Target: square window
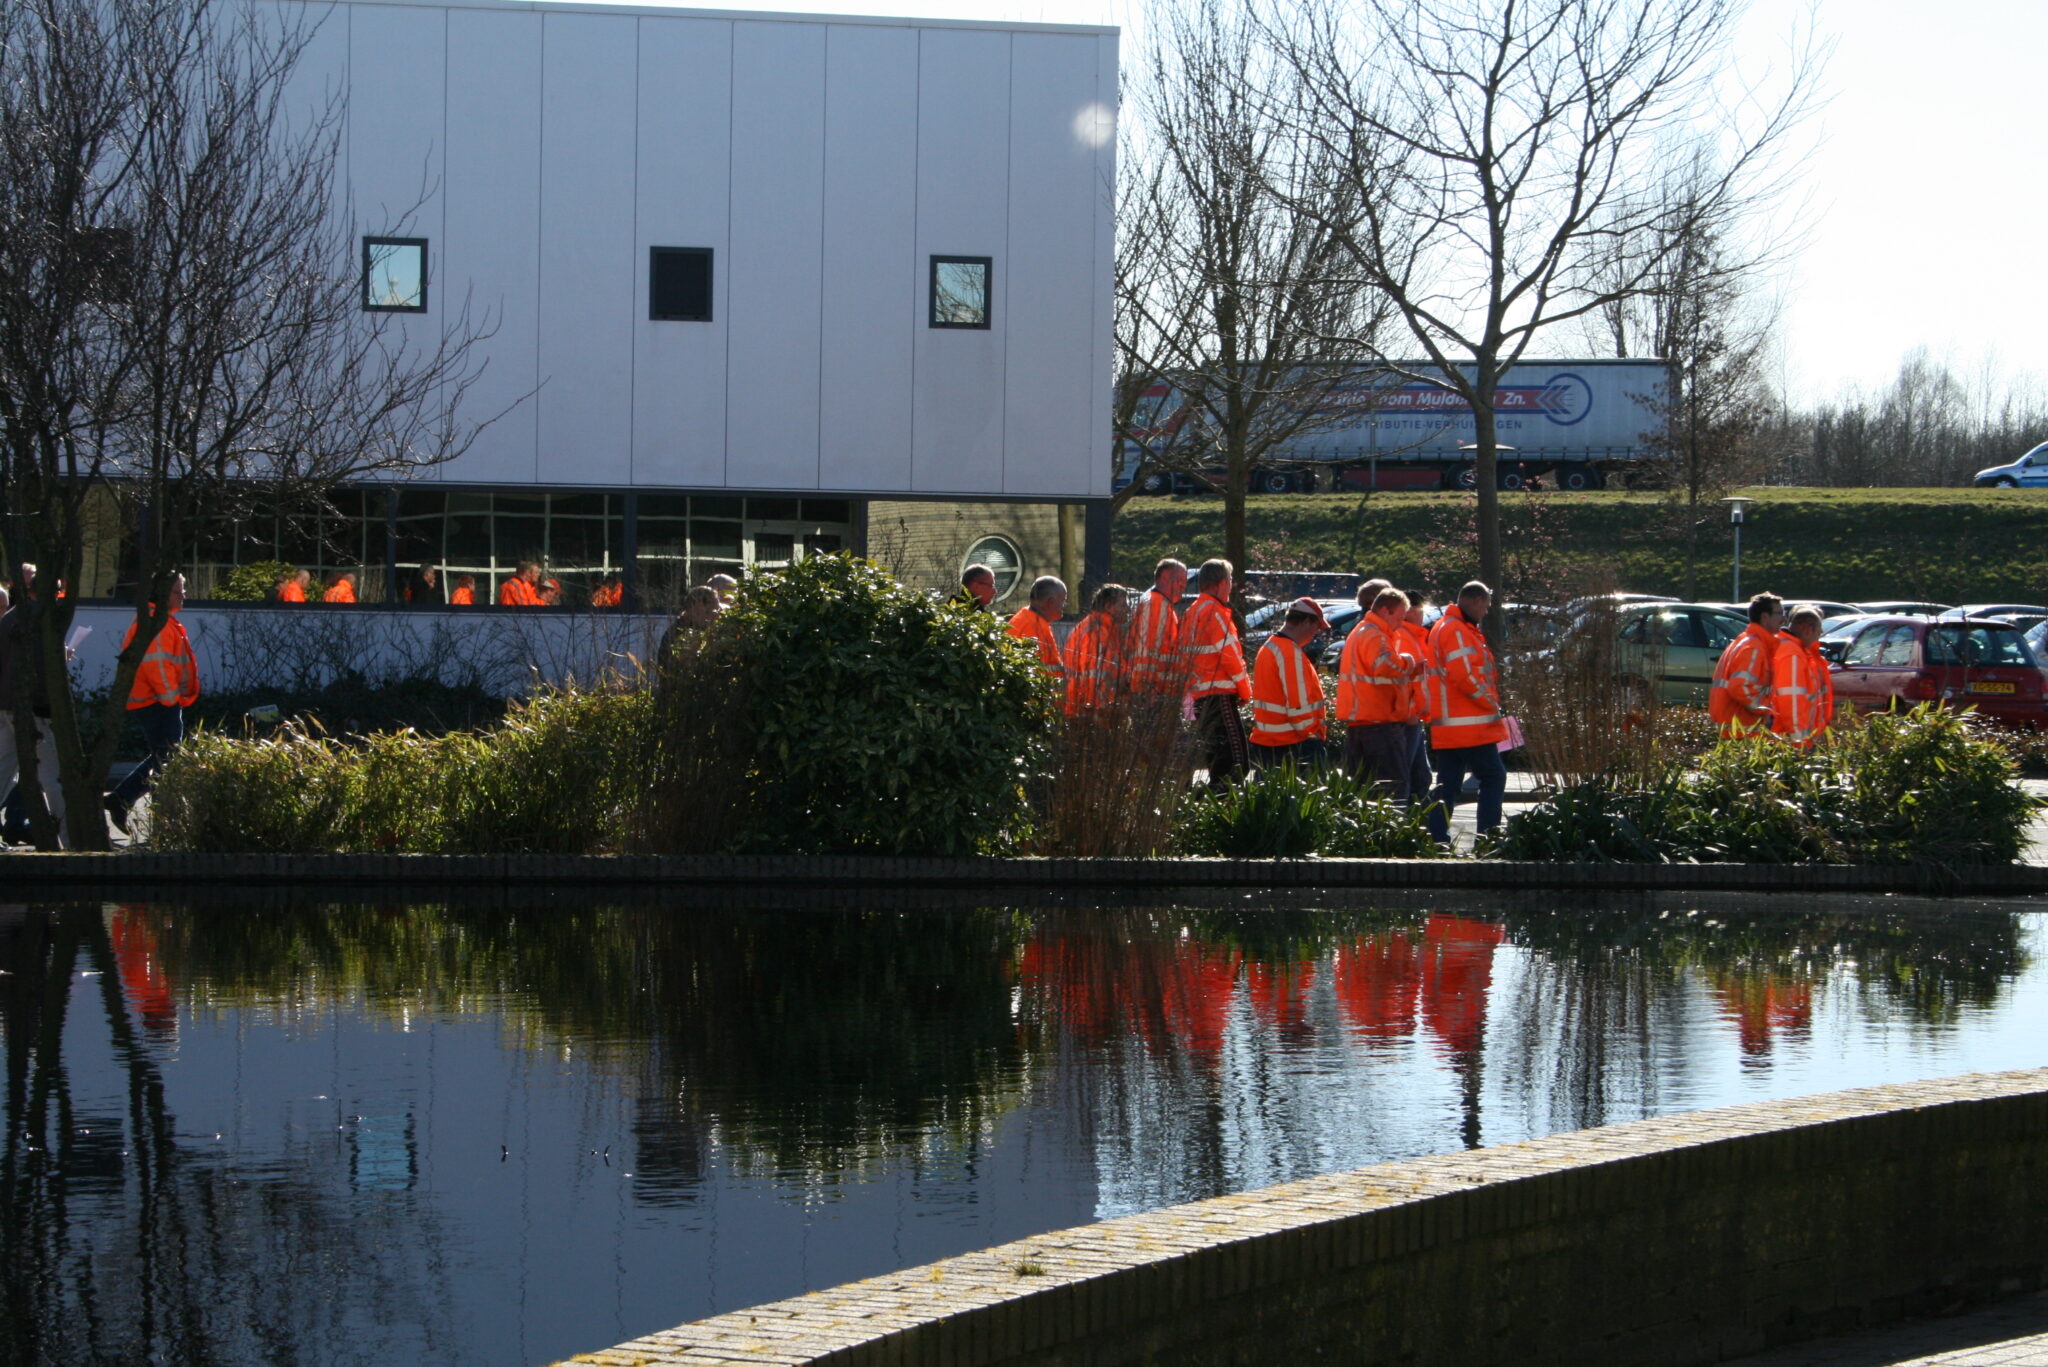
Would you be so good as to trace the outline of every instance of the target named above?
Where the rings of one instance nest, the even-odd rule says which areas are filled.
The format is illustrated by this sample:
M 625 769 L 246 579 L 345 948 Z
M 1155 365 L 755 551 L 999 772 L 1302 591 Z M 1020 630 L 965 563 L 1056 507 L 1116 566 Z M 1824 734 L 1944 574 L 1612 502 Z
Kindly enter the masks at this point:
M 987 330 L 991 327 L 992 257 L 936 256 L 931 257 L 931 297 L 929 327 L 952 328 Z
M 365 311 L 394 312 L 425 312 L 427 308 L 427 238 L 364 238 L 363 243 L 363 307 Z
M 712 248 L 650 247 L 649 300 L 649 318 L 658 321 L 712 321 Z

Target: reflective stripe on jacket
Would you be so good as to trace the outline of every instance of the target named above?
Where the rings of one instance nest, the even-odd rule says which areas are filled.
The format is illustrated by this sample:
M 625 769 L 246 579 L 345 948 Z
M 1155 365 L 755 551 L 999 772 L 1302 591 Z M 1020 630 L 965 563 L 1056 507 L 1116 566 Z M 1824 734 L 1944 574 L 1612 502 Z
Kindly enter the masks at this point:
M 1441 674 L 1427 633 L 1422 627 L 1404 620 L 1398 629 L 1402 650 L 1416 659 L 1416 673 L 1410 681 L 1406 720 L 1428 723 L 1437 715 L 1435 710 L 1441 687 Z
M 522 578 L 516 575 L 500 585 L 497 597 L 498 604 L 502 606 L 542 606 L 537 591 Z
M 1154 587 L 1142 595 L 1130 621 L 1131 686 L 1137 691 L 1177 693 L 1181 691 L 1187 664 L 1182 653 L 1183 624 L 1178 608 Z
M 1724 734 L 1733 734 L 1741 730 L 1769 726 L 1773 716 L 1772 691 L 1775 653 L 1779 642 L 1779 635 L 1753 622 L 1723 652 L 1716 666 L 1709 697 L 1709 716 L 1723 727 Z
M 1504 741 L 1509 733 L 1499 707 L 1494 658 L 1480 630 L 1455 606 L 1445 611 L 1431 631 L 1430 644 L 1442 672 L 1430 722 L 1430 745 L 1438 749 L 1467 748 Z
M 1252 690 L 1253 724 L 1249 740 L 1255 745 L 1282 746 L 1325 735 L 1325 697 L 1319 674 L 1299 644 L 1276 632 L 1263 646 L 1256 659 Z
M 1183 650 L 1189 662 L 1189 691 L 1196 697 L 1230 693 L 1241 700 L 1251 696 L 1251 682 L 1247 675 L 1235 624 L 1228 606 L 1205 594 L 1189 608 L 1183 623 Z
M 1056 680 L 1065 675 L 1065 663 L 1049 620 L 1027 604 L 1009 619 L 1008 630 L 1012 636 L 1037 642 L 1040 666 Z
M 1420 664 L 1399 639 L 1398 626 L 1392 629 L 1368 612 L 1346 639 L 1340 658 L 1337 694 L 1337 715 L 1349 724 L 1379 724 L 1413 720 L 1412 684 L 1420 672 Z
M 1809 645 L 1788 632 L 1781 635 L 1773 661 L 1772 694 L 1773 732 L 1796 746 L 1811 746 L 1817 737 L 1827 729 L 1833 717 L 1833 687 L 1828 662 L 1816 645 Z
M 1072 714 L 1084 709 L 1106 705 L 1122 693 L 1128 681 L 1124 639 L 1115 621 L 1107 612 L 1097 611 L 1089 614 L 1069 636 L 1064 649 L 1067 682 L 1066 711 Z
M 200 695 L 198 670 L 186 631 L 174 613 L 150 644 L 135 674 L 127 704 L 129 711 L 155 705 L 184 708 L 194 704 Z M 124 651 L 132 641 L 137 624 L 131 623 L 121 645 Z

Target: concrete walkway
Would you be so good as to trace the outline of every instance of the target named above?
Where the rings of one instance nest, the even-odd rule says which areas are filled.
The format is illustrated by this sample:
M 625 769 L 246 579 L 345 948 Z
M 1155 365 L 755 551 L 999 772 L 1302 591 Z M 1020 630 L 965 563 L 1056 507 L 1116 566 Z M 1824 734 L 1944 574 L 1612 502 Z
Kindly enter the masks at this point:
M 2048 1367 L 2048 1292 L 2010 1301 L 1973 1313 L 1946 1318 L 1914 1321 L 1882 1330 L 1824 1340 L 1736 1360 L 1738 1367 Z

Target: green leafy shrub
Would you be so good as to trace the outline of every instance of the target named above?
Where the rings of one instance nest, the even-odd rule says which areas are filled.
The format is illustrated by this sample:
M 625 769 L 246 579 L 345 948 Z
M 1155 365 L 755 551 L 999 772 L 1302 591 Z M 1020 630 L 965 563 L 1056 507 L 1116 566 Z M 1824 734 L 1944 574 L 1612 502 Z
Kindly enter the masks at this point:
M 1998 744 L 1973 734 L 1965 715 L 1929 704 L 1908 712 L 1839 720 L 1824 744 L 1804 752 L 1759 735 L 1724 741 L 1705 753 L 1692 771 L 1676 768 L 1655 784 L 1634 786 L 1601 779 L 1579 784 L 1509 818 L 1486 852 L 1501 858 L 1572 861 L 1922 864 L 1932 869 L 1967 864 L 2012 862 L 2024 848 L 2026 824 L 2035 801 L 2012 782 L 2012 760 Z
M 1407 812 L 1339 770 L 1320 770 L 1281 764 L 1256 770 L 1232 785 L 1187 802 L 1176 842 L 1178 853 L 1246 858 L 1325 856 L 1404 858 L 1434 857 L 1441 852 L 1425 826 L 1420 808 Z
M 1058 688 L 1036 665 L 1032 647 L 1008 636 L 1002 621 L 903 587 L 870 561 L 823 555 L 749 582 L 682 668 L 721 681 L 745 719 L 750 818 L 734 840 L 737 848 L 787 853 L 967 854 L 1008 848 L 1023 833 L 1026 783 L 1041 764 Z M 662 689 L 673 707 L 689 707 L 686 684 Z M 656 716 L 657 733 L 674 734 L 671 712 Z
M 265 601 L 278 581 L 294 573 L 294 567 L 283 561 L 270 560 L 245 563 L 232 567 L 214 586 L 211 596 L 215 600 L 236 601 Z

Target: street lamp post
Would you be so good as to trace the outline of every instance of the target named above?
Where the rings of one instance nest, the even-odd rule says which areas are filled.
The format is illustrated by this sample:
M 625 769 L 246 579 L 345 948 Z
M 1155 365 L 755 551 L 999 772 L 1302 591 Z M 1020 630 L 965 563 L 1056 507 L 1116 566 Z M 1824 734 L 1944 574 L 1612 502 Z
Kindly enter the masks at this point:
M 1731 601 L 1741 602 L 1741 541 L 1747 506 L 1756 500 L 1745 497 L 1730 497 L 1719 500 L 1729 506 L 1731 523 L 1733 528 L 1733 579 Z

